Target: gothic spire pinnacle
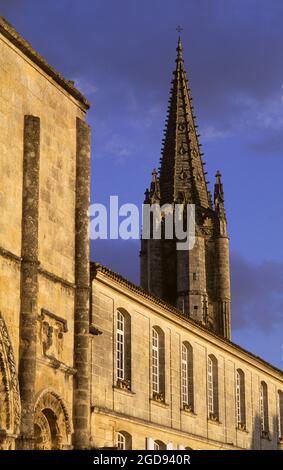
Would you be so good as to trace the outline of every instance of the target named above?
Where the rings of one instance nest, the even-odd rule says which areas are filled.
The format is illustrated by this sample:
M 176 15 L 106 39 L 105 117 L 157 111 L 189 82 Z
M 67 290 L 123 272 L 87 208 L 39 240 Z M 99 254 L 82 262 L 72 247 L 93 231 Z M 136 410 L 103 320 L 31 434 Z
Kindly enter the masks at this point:
M 157 172 L 156 168 L 154 168 L 152 172 L 152 181 L 154 184 L 157 180 L 158 173 Z
M 224 194 L 223 185 L 221 180 L 221 176 L 222 176 L 219 170 L 216 173 L 215 178 L 216 178 L 214 190 L 214 201 L 215 209 L 217 213 L 221 212 L 222 208 L 224 211 Z
M 214 205 L 215 211 L 218 217 L 218 231 L 221 235 L 225 235 L 227 231 L 226 230 L 226 218 L 224 202 L 224 194 L 223 185 L 221 179 L 221 174 L 218 170 L 215 176 L 216 178 L 214 189 Z
M 158 177 L 158 173 L 156 169 L 155 168 L 152 172 L 152 180 L 150 189 L 150 193 L 151 203 L 158 203 L 160 200 L 160 189 Z
M 176 48 L 177 54 L 177 60 L 176 60 L 177 62 L 182 61 L 183 61 L 183 48 L 182 43 L 180 35 L 178 39 L 177 50 Z
M 158 177 L 158 173 L 156 169 L 153 169 L 152 174 L 152 180 L 150 186 L 150 190 L 146 189 L 145 194 L 145 199 L 144 203 L 146 204 L 150 204 L 159 203 L 160 201 L 160 189 Z
M 195 119 L 184 66 L 182 41 L 179 35 L 176 51 L 177 51 L 176 66 L 173 76 L 171 92 L 169 101 L 168 114 L 166 121 L 164 144 L 162 151 L 160 173 L 160 185 L 161 203 L 172 203 L 177 201 L 181 196 L 183 200 L 193 203 L 200 207 L 207 208 L 211 206 L 207 185 L 205 178 L 204 164 L 202 161 L 200 149 L 199 136 L 196 131 Z

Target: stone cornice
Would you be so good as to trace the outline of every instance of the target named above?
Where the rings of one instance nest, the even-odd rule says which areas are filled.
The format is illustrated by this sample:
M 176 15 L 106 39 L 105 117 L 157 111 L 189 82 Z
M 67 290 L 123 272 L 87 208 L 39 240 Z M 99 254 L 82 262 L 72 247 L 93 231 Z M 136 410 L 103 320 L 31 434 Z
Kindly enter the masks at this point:
M 49 76 L 58 84 L 79 102 L 85 110 L 89 109 L 90 105 L 88 101 L 74 86 L 72 82 L 67 80 L 46 61 L 31 45 L 31 44 L 21 37 L 17 31 L 2 17 L 0 15 L 0 33 L 5 37 Z
M 71 376 L 76 374 L 76 369 L 68 365 L 52 356 L 47 355 L 44 357 L 37 358 L 37 362 L 48 366 L 54 369 L 55 369 L 59 370 L 66 374 Z
M 95 325 L 91 324 L 90 324 L 89 328 L 89 332 L 91 335 L 98 336 L 102 334 L 102 330 L 101 332 Z
M 55 274 L 48 271 L 41 266 L 39 266 L 38 271 L 41 275 L 49 279 L 54 282 L 58 283 L 62 285 L 66 288 L 75 289 L 75 284 Z
M 36 260 L 36 263 L 38 267 L 38 273 L 43 276 L 54 282 L 59 283 L 66 288 L 75 289 L 75 283 L 69 281 L 55 274 L 50 272 L 41 266 L 40 262 Z M 17 255 L 2 247 L 0 247 L 0 256 L 15 262 L 18 264 L 20 264 L 24 261 L 28 262 L 29 260 L 25 259 L 25 260 L 20 256 Z
M 15 261 L 18 263 L 21 263 L 21 257 L 17 255 L 16 255 L 8 250 L 7 250 L 2 247 L 0 247 L 0 256 L 1 256 L 10 260 Z

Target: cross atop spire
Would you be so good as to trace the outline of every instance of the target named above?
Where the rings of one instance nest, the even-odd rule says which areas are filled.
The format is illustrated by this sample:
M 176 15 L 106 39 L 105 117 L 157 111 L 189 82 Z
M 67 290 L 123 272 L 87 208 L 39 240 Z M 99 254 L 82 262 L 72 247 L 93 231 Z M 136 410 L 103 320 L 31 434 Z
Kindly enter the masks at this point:
M 181 38 L 181 36 L 180 34 L 183 29 L 182 27 L 178 25 L 179 26 L 175 29 L 177 30 L 179 34 L 178 38 L 178 42 L 177 49 L 176 49 L 178 54 L 177 55 L 177 60 L 182 60 L 183 62 L 183 57 L 182 53 L 183 49 Z
M 204 166 L 201 156 L 199 137 L 196 131 L 197 126 L 194 118 L 192 102 L 189 92 L 188 83 L 184 66 L 183 55 L 183 46 L 179 36 L 177 47 L 177 53 L 176 66 L 173 77 L 168 109 L 168 116 L 166 120 L 165 136 L 162 151 L 160 173 L 160 186 L 161 200 L 162 204 L 175 202 L 181 198 L 188 203 L 193 203 L 204 208 L 211 207 L 205 175 Z M 179 26 L 177 31 L 180 32 Z
M 179 34 L 179 38 L 180 38 L 180 34 L 182 30 L 183 32 L 183 29 L 179 24 L 176 29 L 176 30 Z

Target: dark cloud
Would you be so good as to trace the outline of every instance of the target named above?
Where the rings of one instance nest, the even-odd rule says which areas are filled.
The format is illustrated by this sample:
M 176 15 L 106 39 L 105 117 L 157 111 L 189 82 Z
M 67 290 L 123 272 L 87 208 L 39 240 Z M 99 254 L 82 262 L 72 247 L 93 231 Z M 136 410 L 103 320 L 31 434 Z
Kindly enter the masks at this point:
M 255 328 L 266 330 L 275 328 L 283 324 L 283 263 L 272 261 L 267 261 L 257 265 L 251 263 L 236 253 L 232 253 L 231 258 L 232 303 L 232 319 L 234 329 L 240 329 L 255 326 Z

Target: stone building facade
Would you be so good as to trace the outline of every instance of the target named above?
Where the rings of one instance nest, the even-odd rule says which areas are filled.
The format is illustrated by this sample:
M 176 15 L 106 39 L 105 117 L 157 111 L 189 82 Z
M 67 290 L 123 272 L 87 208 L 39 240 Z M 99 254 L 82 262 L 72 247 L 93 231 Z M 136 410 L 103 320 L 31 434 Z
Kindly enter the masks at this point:
M 126 447 L 136 449 L 153 449 L 156 444 L 161 448 L 182 449 L 279 449 L 282 444 L 282 425 L 278 419 L 283 381 L 282 372 L 274 367 L 184 315 L 168 304 L 127 281 L 107 268 L 94 264 L 91 271 L 92 287 L 92 306 L 91 322 L 102 334 L 91 339 L 91 422 L 92 444 L 95 448 L 119 446 L 120 434 L 125 437 Z M 124 377 L 120 380 L 117 368 L 118 334 L 120 312 L 124 317 L 124 352 L 131 360 L 124 365 Z M 154 391 L 154 346 L 153 335 L 156 330 L 159 337 L 159 392 Z M 210 360 L 212 360 L 214 382 L 211 387 Z M 263 396 L 266 384 L 268 396 Z M 184 358 L 184 347 L 188 353 Z M 265 423 L 261 422 L 264 413 Z M 214 402 L 211 408 L 211 398 Z M 241 409 L 237 410 L 238 403 Z
M 71 82 L 66 80 L 43 59 L 4 19 L 0 18 L 0 380 L 0 449 L 13 449 L 160 448 L 199 449 L 280 448 L 283 434 L 283 373 L 230 341 L 230 287 L 228 242 L 222 182 L 218 173 L 213 205 L 208 192 L 184 69 L 181 41 L 178 43 L 176 68 L 160 175 L 154 173 L 151 188 L 145 197 L 150 204 L 188 202 L 196 204 L 197 224 L 196 250 L 178 255 L 175 239 L 168 245 L 166 240 L 142 240 L 141 259 L 141 288 L 126 281 L 108 269 L 89 262 L 88 214 L 90 179 L 90 130 L 85 119 L 89 104 Z

